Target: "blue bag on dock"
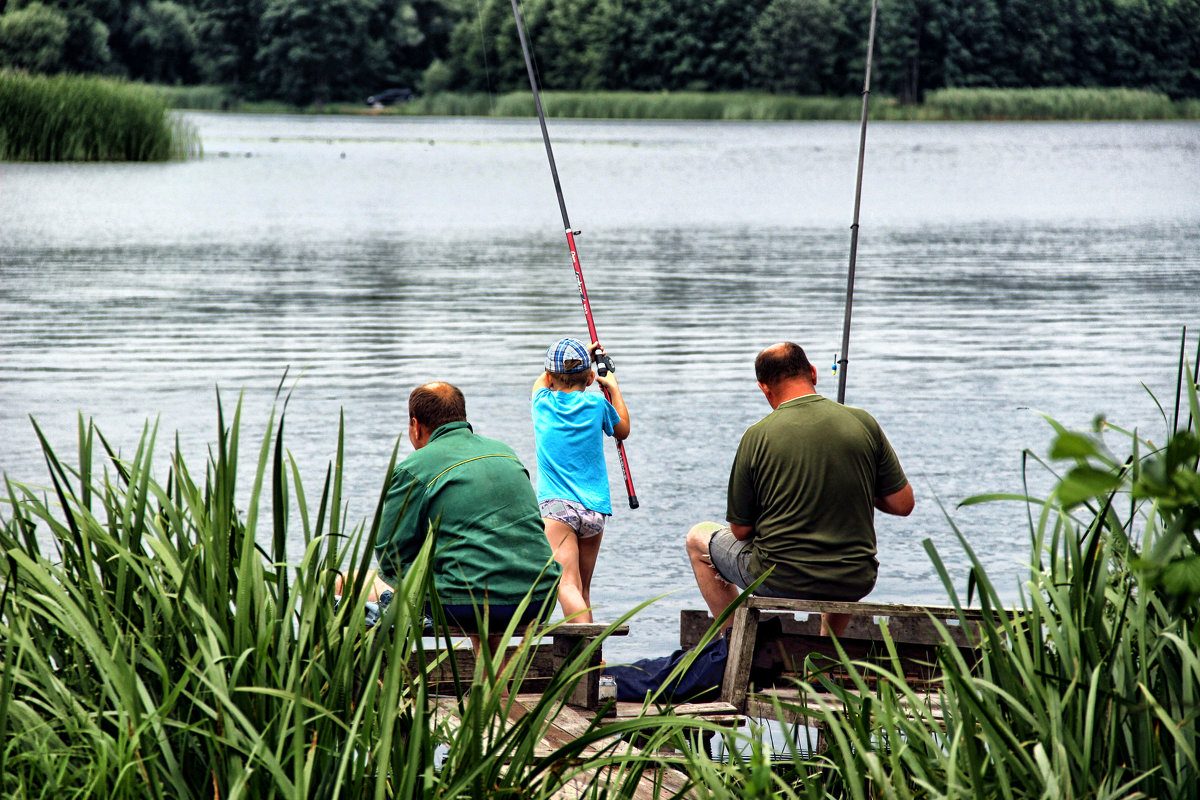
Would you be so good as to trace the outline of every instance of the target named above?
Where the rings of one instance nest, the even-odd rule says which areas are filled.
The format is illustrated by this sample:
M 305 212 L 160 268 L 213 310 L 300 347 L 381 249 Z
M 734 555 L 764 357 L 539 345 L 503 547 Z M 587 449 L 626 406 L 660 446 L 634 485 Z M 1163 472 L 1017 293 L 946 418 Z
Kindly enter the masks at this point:
M 727 638 L 719 637 L 700 649 L 688 670 L 665 687 L 660 699 L 676 702 L 705 702 L 719 699 L 727 656 Z M 604 673 L 615 678 L 617 685 L 617 701 L 642 702 L 648 693 L 658 692 L 680 661 L 692 651 L 677 650 L 669 656 L 640 660 L 628 665 L 607 667 Z

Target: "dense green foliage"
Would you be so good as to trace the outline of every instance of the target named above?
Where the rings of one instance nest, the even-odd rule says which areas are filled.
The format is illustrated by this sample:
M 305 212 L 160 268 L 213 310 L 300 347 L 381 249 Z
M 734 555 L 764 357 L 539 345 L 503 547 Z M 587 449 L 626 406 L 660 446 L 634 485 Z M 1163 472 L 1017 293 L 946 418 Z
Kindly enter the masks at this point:
M 526 714 L 509 722 L 512 696 L 504 689 L 520 686 L 534 653 L 528 640 L 512 639 L 520 646 L 504 665 L 486 656 L 458 680 L 465 699 L 438 702 L 423 677 L 436 665 L 421 657 L 426 601 L 432 602 L 436 630 L 446 632 L 429 571 L 437 533 L 433 533 L 379 625 L 365 628 L 363 582 L 347 586 L 339 603 L 334 582 L 349 567 L 364 575 L 380 515 L 368 527 L 345 520 L 339 467 L 329 466 L 317 505 L 309 506 L 296 465 L 282 446 L 283 423 L 267 425 L 250 493 L 239 492 L 240 407 L 228 426 L 218 406 L 218 438 L 202 475 L 192 474 L 178 450 L 157 470 L 154 461 L 155 431 L 147 430 L 130 459 L 121 459 L 96 428 L 80 419 L 78 467 L 67 466 L 42 439 L 50 474 L 50 493 L 6 481 L 0 535 L 0 795 L 7 797 L 191 798 L 548 797 L 582 770 L 612 767 L 609 779 L 617 788 L 638 781 L 646 764 L 613 734 L 639 734 L 652 746 L 686 743 L 683 721 L 669 716 L 640 718 L 590 730 L 547 755 L 532 747 L 581 676 L 597 645 L 587 646 L 554 677 Z M 289 559 L 288 543 L 300 538 L 303 550 Z M 103 474 L 92 470 L 102 447 Z M 339 429 L 337 465 L 344 461 Z
M 19 161 L 159 161 L 184 157 L 199 150 L 198 136 L 187 125 L 172 115 L 162 94 L 150 88 L 104 78 L 61 75 L 53 76 L 36 76 L 0 70 L 0 160 Z
M 38 72 L 97 72 L 157 83 L 212 83 L 229 87 L 236 98 L 281 100 L 301 105 L 334 101 L 358 101 L 386 87 L 506 93 L 527 84 L 509 0 L 26 0 L 7 0 L 0 15 L 0 64 Z M 864 0 L 522 0 L 522 10 L 545 88 L 562 91 L 743 91 L 842 96 L 860 91 L 871 2 Z M 874 88 L 907 103 L 922 101 L 928 91 L 950 88 L 1120 87 L 1156 91 L 1173 98 L 1200 97 L 1200 0 L 880 0 Z
M 441 621 L 428 566 L 436 535 L 431 536 L 380 626 L 365 630 L 362 583 L 332 602 L 337 573 L 369 565 L 379 511 L 367 527 L 345 520 L 341 493 L 342 431 L 316 505 L 310 507 L 295 463 L 283 446 L 283 421 L 266 426 L 249 495 L 238 486 L 239 410 L 228 427 L 218 405 L 218 436 L 201 479 L 173 452 L 161 483 L 154 478 L 155 431 L 148 429 L 130 458 L 122 460 L 94 427 L 80 420 L 78 466 L 67 466 L 42 439 L 50 476 L 48 490 L 6 481 L 0 538 L 0 793 L 7 797 L 215 798 L 236 797 L 550 797 L 575 778 L 594 796 L 630 796 L 643 771 L 665 763 L 686 776 L 675 788 L 711 798 L 924 798 L 1194 797 L 1200 780 L 1200 438 L 1193 429 L 1200 411 L 1195 380 L 1180 363 L 1180 391 L 1161 446 L 1103 422 L 1088 433 L 1057 426 L 1048 461 L 1030 455 L 1057 475 L 1046 497 L 989 495 L 964 502 L 1017 500 L 1030 506 L 1031 570 L 1016 608 L 1006 608 L 973 552 L 967 599 L 985 609 L 981 624 L 959 621 L 982 647 L 967 657 L 946 632 L 937 681 L 910 687 L 898 665 L 811 659 L 810 669 L 833 668 L 812 685 L 800 684 L 801 702 L 778 707 L 826 727 L 828 749 L 818 756 L 799 748 L 773 764 L 760 739 L 663 713 L 592 725 L 546 751 L 533 748 L 592 654 L 584 651 L 552 680 L 529 713 L 514 715 L 511 701 L 531 663 L 530 639 L 521 640 L 505 666 L 485 656 L 460 682 L 471 689 L 460 701 L 437 701 L 423 678 L 434 665 L 419 658 L 425 603 Z M 728 763 L 713 762 L 695 744 L 696 732 L 727 736 Z M 929 542 L 925 545 L 956 606 L 955 581 Z M 1110 451 L 1113 434 L 1129 446 Z M 104 472 L 94 471 L 100 443 Z

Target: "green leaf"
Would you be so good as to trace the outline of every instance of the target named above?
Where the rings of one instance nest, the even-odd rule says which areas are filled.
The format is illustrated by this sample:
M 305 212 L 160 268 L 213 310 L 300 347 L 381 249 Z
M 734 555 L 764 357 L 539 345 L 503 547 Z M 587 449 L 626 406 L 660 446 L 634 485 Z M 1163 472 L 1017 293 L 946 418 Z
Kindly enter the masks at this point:
M 1064 507 L 1072 507 L 1093 498 L 1108 494 L 1120 485 L 1121 479 L 1118 474 L 1086 465 L 1082 465 L 1072 469 L 1058 485 L 1057 496 Z
M 1097 443 L 1093 438 L 1076 432 L 1065 432 L 1056 437 L 1051 446 L 1049 455 L 1053 459 L 1066 459 L 1070 458 L 1083 459 L 1091 457 L 1098 457 L 1100 453 Z
M 1166 593 L 1175 597 L 1186 598 L 1195 598 L 1200 597 L 1200 556 L 1191 556 L 1171 562 L 1163 569 L 1160 580 L 1163 588 Z
M 1011 501 L 1030 502 L 1040 504 L 1045 501 L 1039 498 L 1017 493 L 986 493 L 966 497 L 957 504 L 959 508 L 978 504 L 1003 500 Z

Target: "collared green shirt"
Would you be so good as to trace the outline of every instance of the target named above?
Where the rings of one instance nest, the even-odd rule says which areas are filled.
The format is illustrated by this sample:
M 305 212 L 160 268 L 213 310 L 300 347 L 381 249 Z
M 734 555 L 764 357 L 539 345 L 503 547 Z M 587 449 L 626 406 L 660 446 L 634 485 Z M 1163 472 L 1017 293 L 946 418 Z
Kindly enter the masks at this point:
M 451 422 L 436 429 L 424 447 L 410 454 L 395 468 L 385 501 L 376 548 L 381 579 L 394 586 L 409 569 L 432 525 L 438 528 L 433 569 L 438 598 L 445 604 L 517 604 L 532 588 L 537 602 L 549 596 L 562 570 L 553 560 L 529 475 L 511 448 L 500 442 L 474 434 L 468 422 Z

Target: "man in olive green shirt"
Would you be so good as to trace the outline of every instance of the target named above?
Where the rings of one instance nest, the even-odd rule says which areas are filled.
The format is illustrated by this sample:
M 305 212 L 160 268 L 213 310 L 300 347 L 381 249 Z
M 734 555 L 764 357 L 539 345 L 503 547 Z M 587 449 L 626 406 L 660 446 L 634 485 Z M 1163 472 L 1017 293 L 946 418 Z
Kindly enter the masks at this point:
M 799 346 L 785 342 L 762 351 L 755 362 L 758 385 L 774 411 L 746 431 L 737 451 L 729 481 L 726 527 L 709 521 L 693 527 L 687 536 L 687 550 L 699 588 L 715 619 L 752 582 L 769 570 L 770 574 L 756 591 L 757 596 L 857 601 L 873 589 L 877 573 L 874 509 L 905 517 L 913 510 L 913 493 L 895 454 L 877 422 L 865 411 L 840 405 L 815 393 L 817 373 Z M 843 615 L 823 615 L 822 631 L 841 634 L 849 618 Z
M 475 630 L 477 612 L 486 609 L 490 632 L 502 631 L 528 593 L 532 598 L 520 621 L 532 621 L 539 613 L 552 611 L 561 569 L 553 559 L 533 488 L 525 468 L 508 445 L 475 434 L 467 420 L 462 392 L 448 383 L 434 382 L 414 389 L 409 398 L 409 438 L 415 450 L 395 468 L 384 503 L 376 546 L 379 565 L 376 593 L 385 608 L 389 589 L 404 577 L 434 525 L 438 537 L 432 567 L 435 592 L 450 621 L 467 630 Z

